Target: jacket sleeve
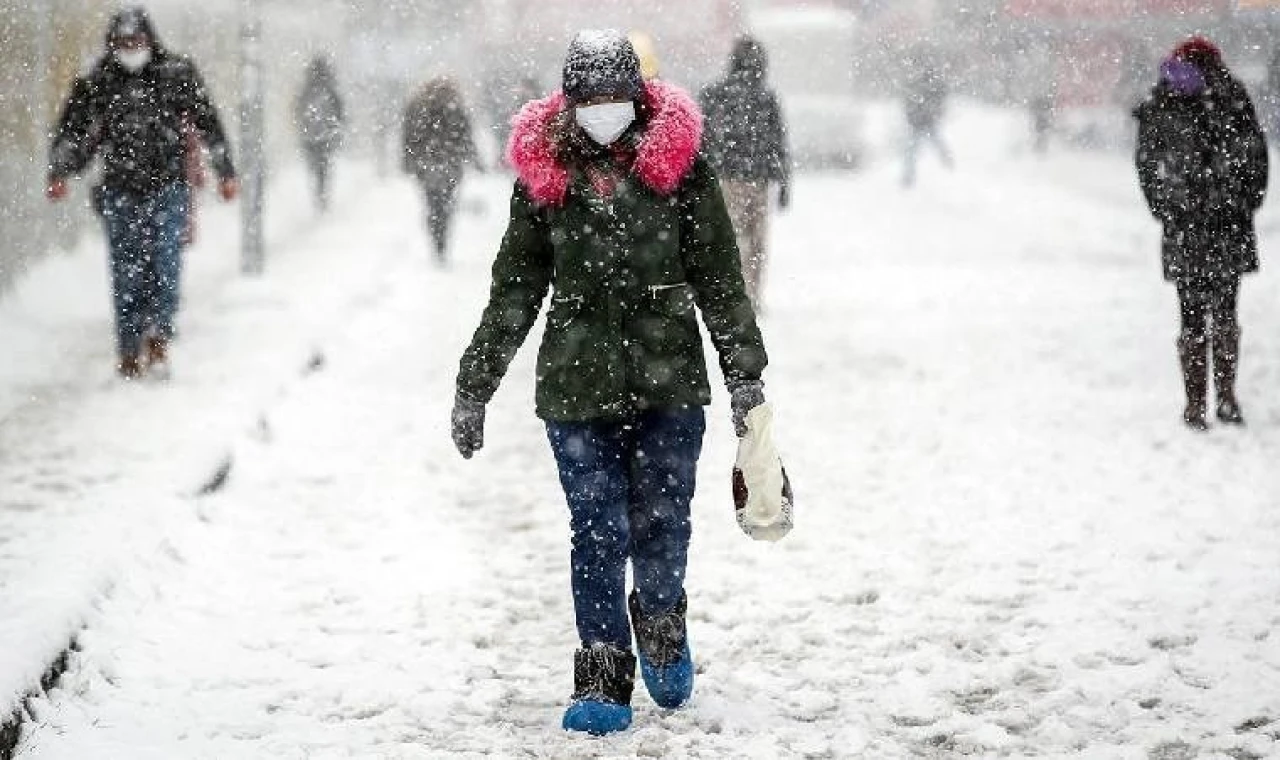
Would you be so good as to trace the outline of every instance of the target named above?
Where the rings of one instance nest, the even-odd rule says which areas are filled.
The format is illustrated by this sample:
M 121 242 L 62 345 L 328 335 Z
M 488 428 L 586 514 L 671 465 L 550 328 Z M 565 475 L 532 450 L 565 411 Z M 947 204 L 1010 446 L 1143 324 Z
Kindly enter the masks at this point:
M 1154 216 L 1163 221 L 1167 219 L 1168 210 L 1162 200 L 1159 171 L 1159 156 L 1163 149 L 1161 136 L 1148 107 L 1143 105 L 1136 113 L 1138 128 L 1135 162 L 1140 186 L 1149 209 Z
M 1242 145 L 1241 156 L 1239 156 L 1241 181 L 1240 191 L 1242 196 L 1239 200 L 1250 213 L 1256 213 L 1264 201 L 1269 179 L 1269 156 L 1266 138 L 1253 104 L 1242 86 L 1236 108 L 1237 118 L 1235 127 Z
M 92 160 L 98 148 L 101 115 L 95 112 L 94 94 L 95 86 L 90 78 L 77 78 L 72 85 L 70 94 L 64 107 L 50 148 L 49 163 L 49 178 L 60 180 L 82 172 Z
M 488 303 L 470 344 L 463 354 L 457 379 L 457 393 L 482 403 L 488 403 L 496 391 L 511 362 L 535 321 L 550 285 L 553 267 L 548 224 L 518 182 L 511 201 L 510 221 L 492 269 L 492 281 Z
M 182 80 L 179 84 L 186 96 L 186 107 L 187 115 L 209 152 L 212 165 L 219 178 L 223 180 L 235 178 L 236 174 L 228 141 L 219 116 L 209 96 L 207 88 L 198 70 L 193 63 L 184 60 Z
M 697 304 L 716 350 L 727 387 L 731 390 L 745 383 L 759 381 L 768 360 L 752 304 L 746 293 L 735 235 L 716 177 L 704 159 L 698 158 L 682 190 L 680 217 L 682 254 L 689 283 L 693 287 Z

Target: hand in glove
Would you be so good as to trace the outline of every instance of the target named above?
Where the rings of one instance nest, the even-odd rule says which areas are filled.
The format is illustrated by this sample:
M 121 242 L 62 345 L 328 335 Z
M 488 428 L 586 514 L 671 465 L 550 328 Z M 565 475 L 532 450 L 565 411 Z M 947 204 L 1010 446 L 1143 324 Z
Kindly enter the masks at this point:
M 736 434 L 740 439 L 747 434 L 746 418 L 751 410 L 765 403 L 763 391 L 763 381 L 753 381 L 745 383 L 734 388 L 731 393 L 731 401 L 732 419 Z
M 457 449 L 464 459 L 471 459 L 475 452 L 483 448 L 484 440 L 485 405 L 459 393 L 456 396 L 451 418 L 452 438 Z
M 779 188 L 778 199 L 779 208 L 785 210 L 789 208 L 790 202 L 790 188 L 789 183 L 785 182 L 780 184 Z

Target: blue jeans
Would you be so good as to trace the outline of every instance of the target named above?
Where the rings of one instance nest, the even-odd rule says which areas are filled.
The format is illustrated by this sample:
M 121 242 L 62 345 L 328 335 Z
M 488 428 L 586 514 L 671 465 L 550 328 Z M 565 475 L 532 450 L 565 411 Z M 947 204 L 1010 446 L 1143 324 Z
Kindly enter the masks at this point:
M 189 212 L 189 190 L 185 183 L 173 183 L 151 193 L 140 195 L 112 188 L 103 188 L 101 208 L 109 244 L 111 281 L 119 353 L 123 357 L 136 357 L 140 352 L 143 338 L 149 332 L 166 341 L 173 337 L 175 317 L 179 304 L 182 238 Z
M 571 423 L 547 422 L 548 434 L 570 510 L 572 537 L 572 586 L 579 637 L 583 643 L 605 642 L 629 651 L 631 640 L 625 585 L 627 559 L 631 559 L 635 588 L 642 611 L 658 614 L 671 609 L 682 598 L 691 530 L 690 511 L 705 426 L 705 415 L 701 406 L 645 412 L 629 420 Z

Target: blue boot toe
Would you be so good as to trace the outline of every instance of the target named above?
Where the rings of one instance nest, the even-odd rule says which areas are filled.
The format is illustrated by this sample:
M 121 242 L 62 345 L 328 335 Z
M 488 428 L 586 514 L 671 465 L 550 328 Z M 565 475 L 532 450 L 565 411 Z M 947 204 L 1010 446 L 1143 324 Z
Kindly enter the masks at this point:
M 571 704 L 564 714 L 562 726 L 565 731 L 583 732 L 599 736 L 626 730 L 631 725 L 633 712 L 631 707 L 610 702 L 593 700 L 580 700 Z
M 673 663 L 665 667 L 656 667 L 645 658 L 642 654 L 639 658 L 642 677 L 650 696 L 659 706 L 668 709 L 679 708 L 689 701 L 692 693 L 694 678 L 694 667 L 689 646 L 686 639 L 681 657 Z

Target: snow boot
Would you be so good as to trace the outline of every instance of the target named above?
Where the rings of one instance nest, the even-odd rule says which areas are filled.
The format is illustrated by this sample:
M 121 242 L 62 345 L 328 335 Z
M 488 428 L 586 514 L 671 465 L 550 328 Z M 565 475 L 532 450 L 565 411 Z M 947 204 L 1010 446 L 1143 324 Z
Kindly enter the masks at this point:
M 606 643 L 597 642 L 574 652 L 574 675 L 575 687 L 571 704 L 563 716 L 562 726 L 565 731 L 583 732 L 598 736 L 625 730 L 631 725 L 633 711 L 630 704 L 633 691 L 636 659 L 633 654 Z
M 168 344 L 166 340 L 155 335 L 149 335 L 146 341 L 147 350 L 146 355 L 147 369 L 159 379 L 168 380 L 171 375 L 168 354 Z
M 120 378 L 127 381 L 132 381 L 140 379 L 143 373 L 142 365 L 138 356 L 121 356 L 117 364 L 117 373 Z
M 693 690 L 694 668 L 686 628 L 687 595 L 683 594 L 675 607 L 665 613 L 646 615 L 641 609 L 637 594 L 633 590 L 629 599 L 630 612 L 638 648 L 641 674 L 649 694 L 660 707 L 671 709 L 680 707 L 688 701 Z
M 1208 364 L 1206 336 L 1201 332 L 1184 331 L 1178 341 L 1179 355 L 1187 402 L 1183 415 L 1184 423 L 1193 430 L 1202 432 L 1209 429 L 1206 419 L 1207 407 Z
M 1239 353 L 1240 331 L 1237 327 L 1215 330 L 1213 341 L 1213 364 L 1215 388 L 1218 401 L 1217 410 L 1218 419 L 1224 423 L 1232 425 L 1244 425 L 1244 419 L 1235 392 Z

